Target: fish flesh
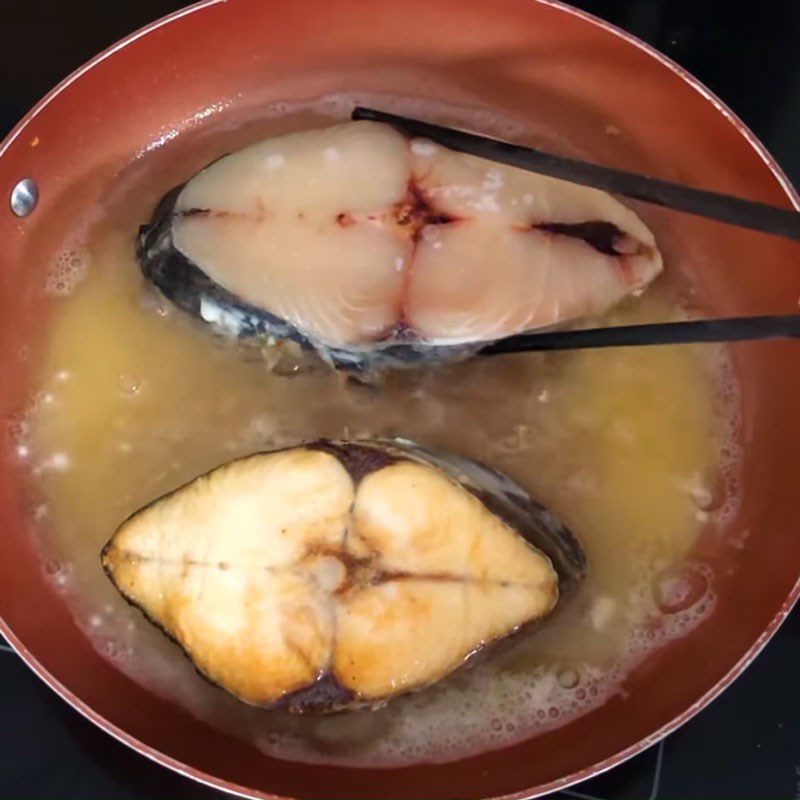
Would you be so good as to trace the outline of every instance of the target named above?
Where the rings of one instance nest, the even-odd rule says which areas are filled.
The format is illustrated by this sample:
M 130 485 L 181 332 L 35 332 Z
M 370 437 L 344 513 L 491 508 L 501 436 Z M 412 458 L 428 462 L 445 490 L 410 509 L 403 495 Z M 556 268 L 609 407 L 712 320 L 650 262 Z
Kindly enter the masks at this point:
M 662 270 L 662 259 L 653 235 L 635 213 L 604 192 L 498 164 L 408 136 L 383 123 L 358 121 L 271 138 L 219 159 L 165 196 L 139 234 L 138 257 L 143 274 L 175 304 L 220 330 L 242 338 L 293 339 L 336 366 L 356 370 L 422 365 L 467 357 L 492 340 L 601 313 L 625 297 L 646 287 Z
M 545 618 L 574 591 L 587 570 L 583 552 L 571 533 L 508 477 L 468 459 L 433 452 L 405 440 L 321 441 L 254 455 L 225 464 L 144 508 L 123 523 L 102 551 L 102 565 L 119 592 L 179 645 L 204 677 L 248 704 L 299 713 L 332 711 L 382 704 L 398 695 L 432 685 L 495 643 Z

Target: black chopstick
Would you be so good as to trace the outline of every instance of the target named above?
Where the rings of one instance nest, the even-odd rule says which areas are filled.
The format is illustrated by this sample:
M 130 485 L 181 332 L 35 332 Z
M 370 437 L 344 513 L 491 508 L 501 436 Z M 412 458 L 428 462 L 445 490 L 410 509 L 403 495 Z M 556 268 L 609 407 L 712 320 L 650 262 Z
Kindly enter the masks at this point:
M 553 331 L 516 335 L 489 344 L 479 352 L 483 355 L 489 355 L 538 351 L 660 345 L 723 342 L 785 338 L 800 338 L 800 314 L 789 315 L 759 316 L 709 319 L 561 331 Z
M 452 149 L 541 174 L 738 226 L 800 241 L 800 213 L 758 202 L 699 189 L 573 159 L 557 156 L 533 149 L 373 109 L 356 107 L 352 113 L 353 120 L 368 120 L 388 123 L 413 135 L 428 138 Z

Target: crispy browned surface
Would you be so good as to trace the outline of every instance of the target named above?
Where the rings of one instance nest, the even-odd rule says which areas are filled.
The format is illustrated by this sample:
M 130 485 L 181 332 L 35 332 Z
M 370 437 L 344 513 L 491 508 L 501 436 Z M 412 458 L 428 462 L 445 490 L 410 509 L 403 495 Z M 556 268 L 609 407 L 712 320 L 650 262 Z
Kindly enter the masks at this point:
M 182 647 L 204 675 L 246 702 L 295 710 L 323 710 L 379 700 L 432 683 L 453 671 L 473 652 L 550 612 L 558 599 L 558 577 L 549 560 L 462 486 L 431 465 L 397 457 L 372 459 L 373 470 L 347 470 L 370 461 L 356 446 L 305 447 L 258 455 L 227 464 L 145 508 L 123 524 L 103 552 L 103 565 L 119 590 Z

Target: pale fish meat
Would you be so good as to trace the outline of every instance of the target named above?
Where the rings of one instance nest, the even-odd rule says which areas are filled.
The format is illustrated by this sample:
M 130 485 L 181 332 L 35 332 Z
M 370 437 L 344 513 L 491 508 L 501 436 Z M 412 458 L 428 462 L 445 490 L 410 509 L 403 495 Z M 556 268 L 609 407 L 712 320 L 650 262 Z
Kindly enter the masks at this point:
M 102 551 L 103 568 L 122 595 L 179 644 L 203 676 L 248 704 L 297 712 L 325 712 L 381 704 L 395 696 L 432 685 L 493 644 L 547 617 L 582 580 L 587 566 L 580 546 L 565 528 L 509 478 L 470 460 L 431 452 L 404 440 L 355 442 L 321 440 L 303 446 L 250 456 L 225 464 L 137 512 L 122 525 Z
M 166 195 L 140 234 L 138 252 L 142 272 L 175 304 L 212 325 L 236 336 L 295 340 L 336 366 L 366 371 L 388 367 L 415 366 L 467 357 L 489 341 L 603 312 L 628 295 L 643 290 L 662 270 L 662 260 L 653 235 L 636 214 L 606 193 L 497 164 L 407 136 L 382 123 L 360 121 L 276 137 L 223 157 Z

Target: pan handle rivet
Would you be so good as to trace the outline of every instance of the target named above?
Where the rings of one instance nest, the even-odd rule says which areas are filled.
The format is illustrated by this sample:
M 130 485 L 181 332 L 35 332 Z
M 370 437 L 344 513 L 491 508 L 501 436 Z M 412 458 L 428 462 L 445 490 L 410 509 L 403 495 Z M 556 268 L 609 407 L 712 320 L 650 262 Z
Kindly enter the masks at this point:
M 10 204 L 12 212 L 19 217 L 27 217 L 35 208 L 39 199 L 39 192 L 36 184 L 31 178 L 25 178 L 17 183 L 13 189 L 10 196 Z

